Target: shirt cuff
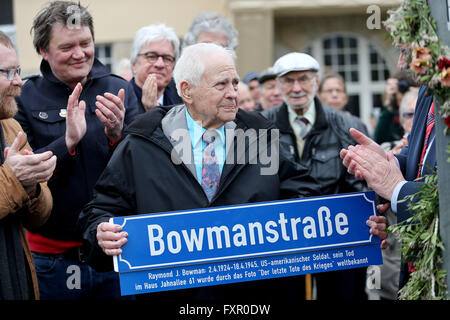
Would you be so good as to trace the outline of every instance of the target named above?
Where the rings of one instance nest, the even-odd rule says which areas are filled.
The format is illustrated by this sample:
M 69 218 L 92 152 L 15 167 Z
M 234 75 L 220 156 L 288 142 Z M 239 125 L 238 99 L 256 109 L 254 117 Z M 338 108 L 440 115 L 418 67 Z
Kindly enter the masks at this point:
M 397 184 L 393 192 L 391 199 L 391 208 L 393 212 L 397 213 L 397 206 L 398 196 L 403 185 L 407 183 L 407 181 L 402 181 Z

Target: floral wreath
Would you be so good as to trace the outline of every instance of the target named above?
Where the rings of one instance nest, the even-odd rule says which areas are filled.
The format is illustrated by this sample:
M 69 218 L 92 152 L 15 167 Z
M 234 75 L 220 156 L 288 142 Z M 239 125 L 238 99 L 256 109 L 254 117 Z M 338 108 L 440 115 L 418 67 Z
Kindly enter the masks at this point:
M 401 250 L 404 260 L 408 261 L 412 266 L 409 280 L 399 292 L 399 298 L 407 300 L 428 299 L 446 299 L 447 295 L 446 272 L 442 267 L 443 261 L 442 254 L 445 249 L 439 234 L 439 209 L 438 176 L 434 173 L 424 177 L 424 187 L 417 193 L 408 197 L 410 201 L 411 217 L 404 222 L 389 227 L 390 231 L 395 233 L 402 246 Z M 436 23 L 432 16 L 426 0 L 405 0 L 397 10 L 388 10 L 389 18 L 383 23 L 393 41 L 393 45 L 401 50 L 402 54 L 399 67 L 404 70 L 409 69 L 415 82 L 428 87 L 428 92 L 443 102 L 440 108 L 440 113 L 446 125 L 444 135 L 449 134 L 450 122 L 450 49 L 446 46 L 441 44 L 436 33 Z M 446 150 L 450 154 L 450 143 Z
M 404 59 L 400 68 L 412 70 L 413 79 L 419 84 L 426 85 L 429 89 L 429 93 L 442 99 L 443 103 L 440 108 L 440 112 L 446 125 L 444 134 L 449 133 L 450 123 L 450 48 L 441 44 L 436 33 L 436 23 L 432 17 L 426 0 L 405 0 L 396 11 L 388 10 L 390 16 L 384 23 L 385 26 L 393 41 L 393 45 L 400 49 L 403 53 Z

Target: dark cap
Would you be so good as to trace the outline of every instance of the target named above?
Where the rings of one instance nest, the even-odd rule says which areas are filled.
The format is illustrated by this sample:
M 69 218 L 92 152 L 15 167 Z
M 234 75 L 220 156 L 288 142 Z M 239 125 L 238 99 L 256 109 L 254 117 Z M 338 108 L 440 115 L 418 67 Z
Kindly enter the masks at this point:
M 244 76 L 242 81 L 246 84 L 247 84 L 251 81 L 254 80 L 258 80 L 259 76 L 259 74 L 255 72 L 249 72 Z
M 259 83 L 262 84 L 267 81 L 270 80 L 277 78 L 275 77 L 277 76 L 272 67 L 269 67 L 263 71 L 258 79 Z

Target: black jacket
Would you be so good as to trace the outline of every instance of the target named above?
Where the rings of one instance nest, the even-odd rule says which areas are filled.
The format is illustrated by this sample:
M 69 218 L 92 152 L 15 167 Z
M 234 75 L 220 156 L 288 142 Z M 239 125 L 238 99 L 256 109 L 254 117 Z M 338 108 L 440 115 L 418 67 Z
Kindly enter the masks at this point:
M 168 106 L 178 104 L 182 104 L 183 102 L 179 95 L 178 95 L 175 83 L 173 79 L 171 79 L 171 80 L 165 89 L 163 95 L 163 106 Z M 135 78 L 130 79 L 130 83 L 133 87 L 139 106 L 139 113 L 145 113 L 146 111 L 142 103 L 142 88 L 141 88 L 136 84 L 135 79 Z
M 177 166 L 171 161 L 172 144 L 163 132 L 161 121 L 172 107 L 157 107 L 140 116 L 127 130 L 128 136 L 117 148 L 105 170 L 98 181 L 94 191 L 94 198 L 85 208 L 80 216 L 79 227 L 88 246 L 88 261 L 95 268 L 102 270 L 112 269 L 112 259 L 103 254 L 97 243 L 96 234 L 97 224 L 108 221 L 110 217 L 200 208 L 248 203 L 318 195 L 318 185 L 310 177 L 306 169 L 286 159 L 284 154 L 280 154 L 279 169 L 274 175 L 260 175 L 261 163 L 250 164 L 247 155 L 245 163 L 235 161 L 224 164 L 218 191 L 210 203 L 196 178 L 183 162 Z M 261 129 L 272 128 L 271 123 L 258 113 L 239 110 L 235 119 L 236 129 Z
M 354 178 L 354 176 L 347 173 L 347 169 L 343 165 L 340 156 L 340 152 L 342 148 L 346 148 L 351 144 L 356 144 L 356 141 L 349 135 L 349 129 L 353 127 L 367 134 L 367 131 L 360 121 L 357 121 L 352 117 L 342 112 L 321 104 L 319 100 L 315 97 L 316 116 L 316 120 L 312 128 L 305 138 L 305 146 L 300 160 L 297 149 L 296 137 L 290 124 L 287 107 L 286 103 L 260 113 L 271 120 L 280 131 L 280 145 L 289 150 L 290 159 L 301 164 L 310 169 L 312 176 L 319 182 L 322 194 L 327 195 L 363 191 L 365 188 L 365 183 Z
M 26 133 L 30 144 L 36 154 L 50 150 L 57 156 L 57 164 L 54 174 L 48 183 L 53 196 L 54 205 L 49 220 L 37 231 L 43 236 L 59 240 L 67 240 L 76 241 L 80 240 L 75 231 L 78 216 L 82 209 L 92 198 L 92 193 L 95 183 L 108 162 L 112 152 L 108 139 L 104 132 L 104 126 L 94 113 L 97 108 L 95 104 L 97 95 L 102 95 L 106 92 L 117 94 L 121 87 L 125 89 L 125 103 L 126 110 L 124 124 L 129 124 L 138 114 L 137 102 L 136 97 L 130 84 L 120 77 L 112 75 L 96 58 L 87 81 L 83 87 L 80 99 L 86 101 L 86 110 L 85 114 L 87 130 L 85 135 L 77 146 L 75 157 L 69 154 L 65 141 L 66 120 L 65 114 L 68 98 L 72 92 L 71 88 L 57 79 L 53 74 L 48 63 L 42 59 L 41 68 L 42 76 L 31 76 L 23 86 L 21 94 L 17 100 L 19 109 L 15 118 L 19 122 Z

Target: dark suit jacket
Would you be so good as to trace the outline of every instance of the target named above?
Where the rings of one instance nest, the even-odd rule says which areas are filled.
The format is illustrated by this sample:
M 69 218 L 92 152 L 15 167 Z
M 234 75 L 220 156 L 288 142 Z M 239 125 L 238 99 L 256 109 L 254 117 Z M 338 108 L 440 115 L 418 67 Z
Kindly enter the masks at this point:
M 171 79 L 171 80 L 165 89 L 163 95 L 163 106 L 167 106 L 172 105 L 181 104 L 183 103 L 182 99 L 178 95 L 175 83 L 173 79 Z M 142 90 L 135 82 L 135 78 L 131 78 L 130 82 L 133 87 L 136 96 L 138 101 L 139 108 L 139 114 L 144 113 L 145 113 L 145 109 L 143 105 L 141 100 L 142 98 Z
M 428 113 L 433 100 L 433 96 L 426 93 L 427 87 L 422 86 L 419 91 L 418 101 L 417 101 L 412 129 L 408 139 L 408 146 L 402 149 L 401 153 L 397 156 L 403 175 L 408 182 L 401 188 L 398 198 L 398 200 L 402 199 L 406 196 L 418 192 L 425 182 L 421 181 L 414 181 L 417 177 L 419 167 L 418 167 L 423 147 L 426 128 L 426 122 Z M 429 154 L 425 158 L 423 174 L 424 175 L 432 173 L 436 168 L 436 151 L 435 140 L 433 140 Z M 397 203 L 397 216 L 398 222 L 404 221 L 410 217 L 410 213 L 408 209 L 409 201 Z

